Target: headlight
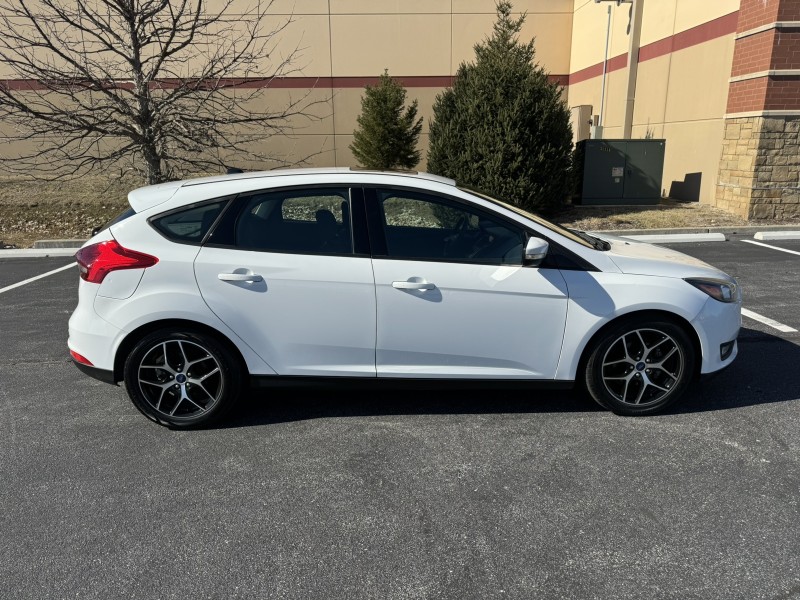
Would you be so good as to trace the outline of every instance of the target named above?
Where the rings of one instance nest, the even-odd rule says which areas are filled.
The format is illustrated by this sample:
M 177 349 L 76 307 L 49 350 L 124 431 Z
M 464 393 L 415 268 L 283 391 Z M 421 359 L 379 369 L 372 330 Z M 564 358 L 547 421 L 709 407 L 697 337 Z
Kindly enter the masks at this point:
M 687 278 L 686 281 L 695 287 L 704 292 L 716 300 L 727 303 L 737 302 L 738 298 L 738 287 L 736 283 L 724 280 L 697 278 Z

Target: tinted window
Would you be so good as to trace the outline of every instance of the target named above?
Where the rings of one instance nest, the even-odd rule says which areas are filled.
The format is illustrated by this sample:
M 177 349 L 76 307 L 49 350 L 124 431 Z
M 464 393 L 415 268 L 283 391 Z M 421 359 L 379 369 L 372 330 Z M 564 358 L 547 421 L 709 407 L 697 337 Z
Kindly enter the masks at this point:
M 285 190 L 255 194 L 247 198 L 243 209 L 235 226 L 235 246 L 246 249 L 293 253 L 352 254 L 349 190 L 344 187 L 306 190 Z
M 170 240 L 186 243 L 200 243 L 206 235 L 228 201 L 226 198 L 225 200 L 197 205 L 177 211 L 152 219 L 151 224 L 161 233 Z
M 129 207 L 120 213 L 102 226 L 95 228 L 92 232 L 92 236 L 96 235 L 100 232 L 132 216 L 136 213 L 134 209 Z
M 382 214 L 388 257 L 434 260 L 450 260 L 494 264 L 521 264 L 525 237 L 523 231 L 482 211 L 440 198 L 409 192 L 390 190 L 378 190 L 378 200 Z

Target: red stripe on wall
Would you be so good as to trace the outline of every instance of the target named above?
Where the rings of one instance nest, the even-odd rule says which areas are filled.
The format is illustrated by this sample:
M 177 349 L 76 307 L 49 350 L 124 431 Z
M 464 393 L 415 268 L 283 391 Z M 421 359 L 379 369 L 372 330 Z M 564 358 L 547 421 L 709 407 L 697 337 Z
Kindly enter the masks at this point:
M 577 83 L 603 75 L 603 63 L 601 62 L 576 72 L 569 75 L 568 81 L 569 85 Z M 627 67 L 627 53 L 625 53 L 608 59 L 606 63 L 606 73 L 612 72 Z
M 682 32 L 640 47 L 638 61 L 640 63 L 684 49 L 710 41 L 723 36 L 735 33 L 738 19 L 738 11 L 737 11 Z M 569 78 L 569 86 L 602 75 L 603 71 L 603 63 L 601 62 L 571 74 Z M 627 67 L 627 53 L 608 59 L 606 72 L 610 72 Z
M 738 11 L 737 11 L 674 35 L 670 37 L 641 47 L 639 54 L 639 63 L 696 45 L 727 35 L 735 33 L 738 20 Z
M 322 89 L 363 88 L 368 85 L 376 85 L 379 81 L 379 77 L 354 76 L 352 77 L 288 77 L 267 79 L 257 78 L 226 78 L 219 82 L 222 86 L 232 88 L 256 89 L 261 88 L 288 89 L 308 89 L 315 88 Z M 394 78 L 402 83 L 406 88 L 441 88 L 452 87 L 454 76 L 446 75 L 444 76 L 398 76 Z M 47 87 L 35 80 L 15 79 L 0 80 L 0 87 L 16 91 L 30 91 L 43 90 Z M 552 83 L 563 86 L 568 85 L 569 75 L 555 75 L 549 74 L 547 79 Z M 177 86 L 179 82 L 174 79 L 162 79 L 151 86 L 169 89 Z M 128 82 L 118 82 L 117 86 L 129 89 L 133 86 Z

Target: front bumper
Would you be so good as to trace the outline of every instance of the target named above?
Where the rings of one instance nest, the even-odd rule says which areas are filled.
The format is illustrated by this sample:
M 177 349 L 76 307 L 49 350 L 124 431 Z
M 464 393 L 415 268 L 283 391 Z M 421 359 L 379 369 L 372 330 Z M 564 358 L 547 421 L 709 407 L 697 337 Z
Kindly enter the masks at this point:
M 697 332 L 701 342 L 702 357 L 700 373 L 704 375 L 722 370 L 731 364 L 735 359 L 738 353 L 738 345 L 736 341 L 741 325 L 741 302 L 725 303 L 709 298 L 700 312 L 692 322 L 693 327 Z

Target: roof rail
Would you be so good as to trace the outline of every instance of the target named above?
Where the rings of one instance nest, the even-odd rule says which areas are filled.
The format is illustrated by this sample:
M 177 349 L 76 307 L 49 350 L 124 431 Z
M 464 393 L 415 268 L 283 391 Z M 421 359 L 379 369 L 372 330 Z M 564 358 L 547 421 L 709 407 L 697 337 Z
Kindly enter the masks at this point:
M 456 181 L 452 179 L 437 175 L 421 171 L 398 169 L 388 169 L 386 170 L 372 169 L 361 167 L 351 167 L 349 169 L 355 172 L 366 172 L 380 174 L 400 175 L 411 176 L 448 185 L 454 186 L 456 185 Z

